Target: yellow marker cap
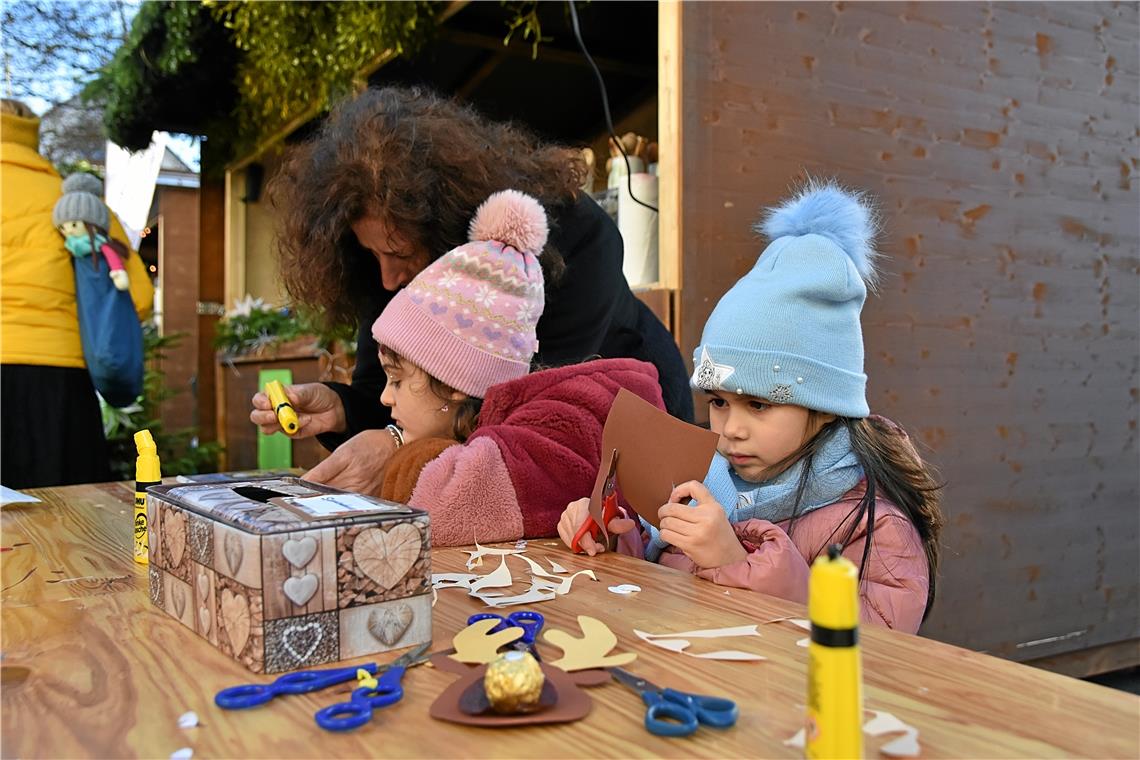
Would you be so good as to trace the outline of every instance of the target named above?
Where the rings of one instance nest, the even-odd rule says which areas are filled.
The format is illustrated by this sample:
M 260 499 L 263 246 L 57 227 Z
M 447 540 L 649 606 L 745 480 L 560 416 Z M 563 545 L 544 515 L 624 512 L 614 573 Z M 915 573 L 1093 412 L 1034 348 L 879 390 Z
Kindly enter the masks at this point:
M 284 432 L 292 437 L 299 429 L 299 419 L 288 398 L 280 381 L 273 380 L 266 383 L 265 391 L 269 398 L 272 407 Z
M 856 628 L 859 622 L 858 571 L 854 564 L 836 551 L 827 555 L 817 557 L 812 566 L 809 581 L 809 616 L 813 624 L 839 630 Z

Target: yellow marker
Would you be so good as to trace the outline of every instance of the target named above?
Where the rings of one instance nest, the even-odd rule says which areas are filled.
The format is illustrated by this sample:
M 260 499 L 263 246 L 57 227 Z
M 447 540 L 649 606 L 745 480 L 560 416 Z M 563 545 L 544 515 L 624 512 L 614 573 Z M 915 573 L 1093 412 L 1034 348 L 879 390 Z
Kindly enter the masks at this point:
M 265 391 L 269 398 L 272 407 L 284 432 L 291 437 L 298 431 L 299 423 L 297 415 L 286 395 L 283 387 L 279 380 L 266 382 Z
M 134 558 L 137 563 L 148 564 L 148 546 L 147 487 L 161 484 L 160 463 L 156 445 L 149 430 L 144 429 L 135 433 L 134 438 L 138 455 L 136 462 L 136 485 L 135 489 L 133 527 L 134 533 Z
M 805 736 L 805 754 L 807 758 L 862 758 L 862 724 L 863 712 L 861 658 L 858 643 L 859 602 L 857 568 L 841 554 L 841 545 L 835 544 L 828 548 L 827 556 L 815 559 L 810 572 L 808 610 L 811 623 L 808 676 L 807 713 Z

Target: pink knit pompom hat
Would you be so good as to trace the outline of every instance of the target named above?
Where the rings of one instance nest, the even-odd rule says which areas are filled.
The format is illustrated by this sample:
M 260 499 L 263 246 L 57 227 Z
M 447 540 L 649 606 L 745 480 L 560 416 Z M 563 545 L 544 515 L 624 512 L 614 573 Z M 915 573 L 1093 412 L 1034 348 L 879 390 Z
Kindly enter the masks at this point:
M 396 293 L 371 329 L 377 344 L 392 350 L 442 382 L 472 397 L 483 398 L 491 386 L 524 376 L 529 372 L 531 359 L 537 350 L 536 324 L 544 309 L 544 281 L 538 258 L 548 238 L 547 216 L 538 200 L 512 189 L 492 194 L 477 210 L 469 228 L 469 242 L 449 251 L 418 274 L 405 288 Z

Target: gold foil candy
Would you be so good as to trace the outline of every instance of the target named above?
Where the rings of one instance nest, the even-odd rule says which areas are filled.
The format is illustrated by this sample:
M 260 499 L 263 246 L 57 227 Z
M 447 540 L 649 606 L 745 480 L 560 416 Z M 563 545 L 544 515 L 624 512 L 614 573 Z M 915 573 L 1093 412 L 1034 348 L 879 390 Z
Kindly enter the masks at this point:
M 489 703 L 494 711 L 501 714 L 514 714 L 535 711 L 538 707 L 545 679 L 540 666 L 530 653 L 514 650 L 505 653 L 488 665 L 483 682 L 485 694 Z

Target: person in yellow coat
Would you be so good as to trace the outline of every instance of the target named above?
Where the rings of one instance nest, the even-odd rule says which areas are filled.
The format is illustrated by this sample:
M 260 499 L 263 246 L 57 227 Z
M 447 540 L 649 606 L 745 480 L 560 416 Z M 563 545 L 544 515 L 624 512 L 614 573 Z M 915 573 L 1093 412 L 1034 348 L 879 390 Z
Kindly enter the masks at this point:
M 39 153 L 39 118 L 22 102 L 4 99 L 0 105 L 0 358 L 0 483 L 13 489 L 110 480 L 111 473 L 97 397 L 85 365 L 80 339 L 72 258 L 52 220 L 52 209 L 61 194 L 61 177 Z M 153 299 L 153 285 L 141 258 L 133 251 L 126 260 L 130 294 L 141 319 L 149 315 Z M 119 241 L 128 239 L 112 214 L 110 235 Z

